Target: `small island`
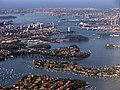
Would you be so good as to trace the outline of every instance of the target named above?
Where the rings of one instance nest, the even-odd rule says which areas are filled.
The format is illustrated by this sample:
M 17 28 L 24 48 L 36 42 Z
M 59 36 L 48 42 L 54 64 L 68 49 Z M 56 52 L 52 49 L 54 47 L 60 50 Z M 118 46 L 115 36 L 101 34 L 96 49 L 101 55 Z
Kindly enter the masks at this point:
M 103 45 L 107 48 L 111 48 L 112 49 L 116 48 L 120 48 L 120 45 L 116 45 L 107 43 L 108 44 Z
M 64 38 L 67 39 L 69 39 L 69 41 L 74 41 L 72 42 L 79 41 L 88 41 L 89 39 L 90 38 L 80 35 L 68 35 Z
M 60 43 L 61 42 L 75 42 L 88 41 L 89 39 L 90 38 L 80 35 L 68 35 L 63 38 L 57 38 L 49 39 L 49 42 L 56 42 L 54 43 L 58 42 Z

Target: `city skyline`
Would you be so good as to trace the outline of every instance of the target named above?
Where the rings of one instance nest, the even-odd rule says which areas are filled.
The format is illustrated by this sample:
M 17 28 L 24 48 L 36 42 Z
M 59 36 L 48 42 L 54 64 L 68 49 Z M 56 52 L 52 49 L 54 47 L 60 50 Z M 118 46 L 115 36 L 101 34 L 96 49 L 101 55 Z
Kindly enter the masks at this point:
M 0 0 L 0 8 L 119 8 L 119 0 L 104 0 L 106 1 L 102 0 L 98 1 L 99 0 L 73 0 L 75 1 L 71 0 L 56 0 L 58 1 L 54 0 L 49 0 L 45 1 L 41 0 Z

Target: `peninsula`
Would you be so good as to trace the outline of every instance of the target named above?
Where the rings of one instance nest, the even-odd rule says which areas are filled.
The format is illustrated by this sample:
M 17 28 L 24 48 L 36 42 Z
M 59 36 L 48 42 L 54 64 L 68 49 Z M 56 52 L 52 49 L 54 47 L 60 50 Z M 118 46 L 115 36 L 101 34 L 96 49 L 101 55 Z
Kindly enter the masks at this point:
M 0 90 L 85 90 L 85 89 L 88 85 L 86 82 L 81 80 L 75 79 L 71 80 L 73 79 L 65 79 L 67 78 L 63 79 L 60 79 L 48 76 L 49 75 L 41 75 L 35 74 L 37 75 L 29 75 L 25 76 L 20 80 L 17 81 L 17 83 L 7 87 L 5 87 L 1 89 Z
M 69 71 L 85 75 L 90 76 L 104 77 L 109 78 L 117 78 L 119 77 L 120 79 L 120 65 L 115 66 L 111 67 L 102 67 L 96 68 L 86 67 L 73 62 L 67 62 L 63 61 L 63 63 L 61 60 L 61 62 L 49 60 L 33 60 L 34 66 L 36 68 L 45 69 L 58 70 L 65 71 Z

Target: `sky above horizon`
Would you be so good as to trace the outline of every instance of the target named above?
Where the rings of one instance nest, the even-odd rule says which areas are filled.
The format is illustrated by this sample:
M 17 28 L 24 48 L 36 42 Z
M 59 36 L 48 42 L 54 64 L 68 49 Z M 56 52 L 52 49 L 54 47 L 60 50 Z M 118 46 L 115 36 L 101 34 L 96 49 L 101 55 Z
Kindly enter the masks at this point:
M 115 7 L 119 8 L 120 4 L 120 0 L 45 0 L 47 1 L 43 0 L 0 0 L 0 8 L 41 8 L 39 7 L 46 8 L 90 8 L 88 7 L 93 8 L 117 8 Z

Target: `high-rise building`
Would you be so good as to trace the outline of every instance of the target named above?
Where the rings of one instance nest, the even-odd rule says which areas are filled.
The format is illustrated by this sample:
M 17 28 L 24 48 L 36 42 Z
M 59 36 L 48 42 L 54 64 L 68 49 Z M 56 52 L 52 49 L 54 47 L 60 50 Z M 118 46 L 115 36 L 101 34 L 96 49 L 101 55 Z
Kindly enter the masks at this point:
M 41 23 L 39 25 L 40 30 L 41 29 L 43 29 L 43 25 L 45 24 Z
M 69 26 L 67 32 L 71 32 L 71 28 Z

